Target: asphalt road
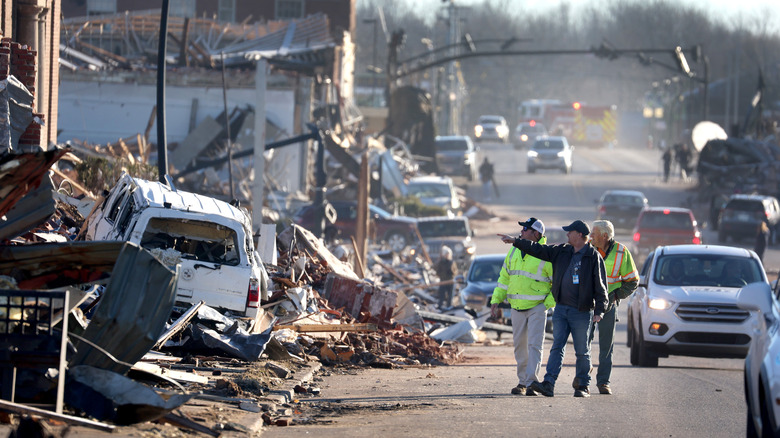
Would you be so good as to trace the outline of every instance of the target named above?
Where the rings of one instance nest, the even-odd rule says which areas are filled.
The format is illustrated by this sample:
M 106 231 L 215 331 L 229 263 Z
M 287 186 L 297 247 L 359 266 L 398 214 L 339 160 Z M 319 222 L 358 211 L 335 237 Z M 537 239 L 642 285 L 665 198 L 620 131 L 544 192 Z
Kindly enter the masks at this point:
M 605 436 L 730 437 L 744 435 L 746 418 L 742 378 L 743 361 L 739 359 L 711 359 L 680 357 L 660 358 L 659 368 L 640 368 L 629 365 L 629 351 L 626 346 L 625 305 L 617 331 L 611 396 L 594 394 L 590 399 L 574 399 L 571 384 L 573 376 L 573 348 L 569 344 L 554 398 L 510 396 L 509 391 L 517 383 L 511 345 L 464 347 L 465 362 L 459 365 L 395 370 L 361 369 L 328 376 L 322 380 L 322 396 L 303 400 L 296 407 L 309 424 L 267 429 L 263 435 L 275 437 L 309 436 L 328 437 L 400 436 L 455 437 L 482 436 Z M 501 199 L 483 200 L 479 184 L 471 184 L 467 191 L 503 219 L 496 221 L 474 221 L 478 255 L 509 250 L 494 234 L 501 233 L 517 235 L 517 220 L 534 216 L 543 220 L 549 229 L 567 224 L 576 218 L 591 222 L 595 216 L 595 201 L 605 189 L 635 189 L 644 192 L 652 205 L 684 206 L 693 208 L 704 228 L 703 241 L 715 243 L 717 235 L 706 227 L 704 212 L 696 202 L 695 183 L 674 178 L 669 184 L 660 180 L 660 153 L 643 149 L 596 149 L 576 148 L 572 175 L 542 170 L 532 175 L 525 173 L 525 153 L 503 145 L 483 145 L 482 150 L 495 164 Z M 764 258 L 768 270 L 778 271 L 780 252 L 771 247 Z M 630 235 L 618 234 L 618 240 L 630 242 Z M 593 343 L 592 358 L 598 358 L 598 345 Z M 548 335 L 545 345 L 545 363 L 551 340 Z

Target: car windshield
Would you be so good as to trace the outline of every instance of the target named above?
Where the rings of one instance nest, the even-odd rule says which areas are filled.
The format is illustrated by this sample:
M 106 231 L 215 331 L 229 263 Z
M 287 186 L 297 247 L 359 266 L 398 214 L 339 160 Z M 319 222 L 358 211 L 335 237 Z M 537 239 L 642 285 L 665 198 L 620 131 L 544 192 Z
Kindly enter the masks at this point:
M 459 139 L 452 139 L 448 140 L 436 140 L 435 144 L 438 151 L 466 151 L 469 149 L 466 141 Z
M 535 150 L 562 150 L 564 147 L 563 142 L 559 140 L 538 140 L 534 143 L 533 148 Z
M 451 191 L 449 185 L 445 183 L 409 183 L 408 188 L 410 194 L 419 197 L 447 197 L 451 196 Z
M 632 205 L 641 205 L 644 203 L 642 198 L 635 196 L 631 195 L 617 194 L 609 194 L 604 197 L 603 203 L 611 204 Z
M 761 268 L 753 258 L 717 255 L 699 255 L 681 254 L 663 256 L 656 265 L 653 275 L 654 282 L 662 285 L 685 286 L 704 286 L 741 287 L 747 284 L 764 280 L 761 274 Z
M 640 228 L 666 229 L 686 230 L 694 228 L 690 215 L 687 213 L 676 213 L 659 211 L 657 212 L 647 212 L 641 217 Z
M 482 261 L 475 260 L 469 272 L 468 282 L 497 282 L 503 262 L 503 260 Z
M 449 236 L 470 236 L 470 231 L 467 222 L 464 220 L 459 220 L 426 220 L 418 222 L 418 228 L 422 237 L 425 238 Z
M 495 117 L 481 117 L 479 123 L 501 124 L 502 120 L 501 118 Z

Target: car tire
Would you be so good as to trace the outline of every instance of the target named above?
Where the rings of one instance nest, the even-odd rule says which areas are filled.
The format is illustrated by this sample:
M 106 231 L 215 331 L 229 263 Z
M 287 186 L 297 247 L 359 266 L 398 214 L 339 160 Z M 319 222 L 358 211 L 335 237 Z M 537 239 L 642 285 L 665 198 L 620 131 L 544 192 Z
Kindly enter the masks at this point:
M 636 358 L 637 365 L 641 367 L 658 367 L 658 356 L 653 354 L 644 344 L 643 336 L 641 328 L 641 320 L 640 322 L 640 329 L 635 330 L 636 335 L 634 343 L 634 346 L 637 351 Z M 634 348 L 632 348 L 632 356 L 633 352 Z
M 758 437 L 758 433 L 753 420 L 753 416 L 750 403 L 747 403 L 747 418 L 746 425 L 747 423 L 746 430 L 746 437 Z
M 630 313 L 630 311 L 627 316 L 628 323 L 627 324 L 627 330 L 626 345 L 629 349 L 632 345 L 633 343 L 633 326 L 631 322 L 632 321 L 632 317 Z
M 636 339 L 637 333 L 636 335 L 636 330 L 632 328 L 631 332 L 633 338 L 631 342 L 630 353 L 630 364 L 633 366 L 639 366 L 639 354 L 638 343 Z
M 405 234 L 396 231 L 388 233 L 385 237 L 385 242 L 390 250 L 397 253 L 402 251 L 408 244 L 409 240 Z

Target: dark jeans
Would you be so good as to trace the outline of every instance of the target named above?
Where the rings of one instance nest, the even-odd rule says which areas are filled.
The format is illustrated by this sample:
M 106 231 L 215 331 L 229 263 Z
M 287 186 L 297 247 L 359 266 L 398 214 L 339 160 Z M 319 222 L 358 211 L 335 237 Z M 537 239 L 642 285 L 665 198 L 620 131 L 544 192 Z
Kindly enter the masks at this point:
M 598 324 L 599 342 L 599 360 L 596 381 L 598 385 L 609 384 L 611 375 L 613 355 L 614 339 L 615 327 L 617 319 L 617 306 L 613 304 L 610 310 L 605 313 L 601 321 L 591 325 L 589 337 L 589 344 L 593 342 L 596 326 Z
M 553 314 L 553 342 L 546 368 L 545 381 L 550 382 L 554 385 L 560 373 L 565 352 L 566 341 L 571 333 L 576 357 L 576 376 L 579 380 L 580 385 L 587 386 L 590 381 L 589 371 L 591 366 L 590 351 L 590 346 L 588 339 L 593 314 L 593 310 L 582 312 L 574 307 L 558 304 Z
M 438 307 L 441 308 L 450 307 L 452 304 L 452 298 L 454 285 L 452 284 L 439 285 L 438 296 Z

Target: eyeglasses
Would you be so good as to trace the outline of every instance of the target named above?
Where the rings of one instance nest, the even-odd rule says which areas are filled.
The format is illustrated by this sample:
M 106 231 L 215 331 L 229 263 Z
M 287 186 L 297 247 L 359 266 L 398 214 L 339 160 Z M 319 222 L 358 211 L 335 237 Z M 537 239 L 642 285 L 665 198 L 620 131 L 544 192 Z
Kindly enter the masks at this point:
M 526 226 L 523 226 L 522 229 L 522 231 L 528 231 L 530 228 Z

